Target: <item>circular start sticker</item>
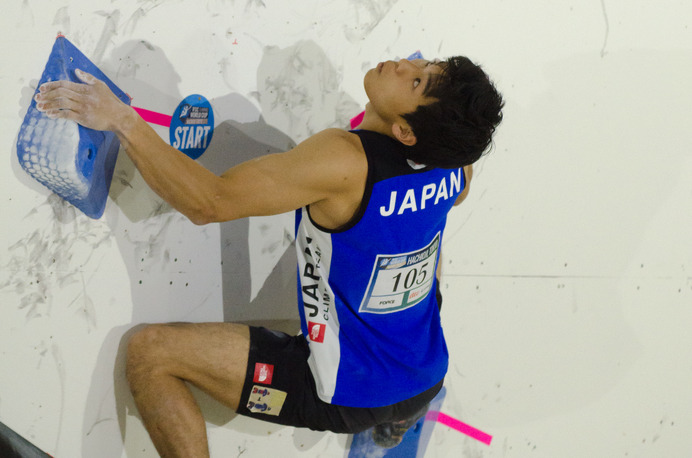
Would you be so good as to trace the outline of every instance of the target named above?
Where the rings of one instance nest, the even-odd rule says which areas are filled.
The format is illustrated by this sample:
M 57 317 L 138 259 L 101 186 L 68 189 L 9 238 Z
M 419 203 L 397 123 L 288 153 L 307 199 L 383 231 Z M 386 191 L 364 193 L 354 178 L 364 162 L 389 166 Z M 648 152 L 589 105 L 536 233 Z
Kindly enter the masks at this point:
M 213 133 L 214 126 L 213 111 L 211 105 L 202 95 L 194 94 L 185 98 L 178 106 L 173 114 L 169 130 L 170 144 L 177 149 L 193 159 L 196 159 L 202 155 L 210 143 Z

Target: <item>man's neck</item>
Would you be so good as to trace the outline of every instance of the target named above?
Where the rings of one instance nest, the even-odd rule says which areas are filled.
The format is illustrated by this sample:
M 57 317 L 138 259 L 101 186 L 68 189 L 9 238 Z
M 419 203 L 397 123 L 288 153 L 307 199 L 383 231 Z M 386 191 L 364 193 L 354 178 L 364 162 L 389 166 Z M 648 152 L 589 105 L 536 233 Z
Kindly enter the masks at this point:
M 367 130 L 380 133 L 388 136 L 394 138 L 391 124 L 382 119 L 371 107 L 369 102 L 366 107 L 362 122 L 357 127 L 357 129 Z

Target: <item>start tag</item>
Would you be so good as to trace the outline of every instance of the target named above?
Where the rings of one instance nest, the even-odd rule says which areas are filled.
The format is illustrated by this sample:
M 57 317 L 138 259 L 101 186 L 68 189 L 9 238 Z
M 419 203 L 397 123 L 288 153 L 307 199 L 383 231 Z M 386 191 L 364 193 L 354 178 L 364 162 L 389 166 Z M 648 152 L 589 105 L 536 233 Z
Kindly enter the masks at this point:
M 170 144 L 177 149 L 193 159 L 196 159 L 202 155 L 210 143 L 213 135 L 214 123 L 213 111 L 210 102 L 204 97 L 196 93 L 185 98 L 177 107 L 172 117 L 169 130 Z

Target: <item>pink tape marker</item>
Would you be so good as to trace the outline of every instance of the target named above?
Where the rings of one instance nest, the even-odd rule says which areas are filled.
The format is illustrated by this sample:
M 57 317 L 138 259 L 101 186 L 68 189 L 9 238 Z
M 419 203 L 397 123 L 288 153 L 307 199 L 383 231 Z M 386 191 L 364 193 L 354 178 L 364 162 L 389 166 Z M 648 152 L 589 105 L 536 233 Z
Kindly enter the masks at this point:
M 351 119 L 350 122 L 351 129 L 355 129 L 358 125 L 360 125 L 363 120 L 365 112 L 366 111 L 364 111 L 359 114 Z
M 133 107 L 134 109 L 146 122 L 155 124 L 166 127 L 170 127 L 172 116 L 167 115 L 148 110 L 141 108 Z
M 492 440 L 492 436 L 460 421 L 441 412 L 433 411 L 429 411 L 426 416 L 426 420 L 430 420 L 435 421 L 458 431 L 466 435 L 489 446 Z

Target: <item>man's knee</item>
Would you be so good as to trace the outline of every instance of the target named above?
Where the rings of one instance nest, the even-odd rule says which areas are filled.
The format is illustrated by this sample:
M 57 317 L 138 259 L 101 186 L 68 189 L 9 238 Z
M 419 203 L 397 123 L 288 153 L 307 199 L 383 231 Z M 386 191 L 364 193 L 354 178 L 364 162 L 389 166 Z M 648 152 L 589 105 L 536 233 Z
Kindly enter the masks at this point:
M 136 379 L 140 377 L 145 373 L 150 373 L 161 366 L 166 349 L 166 325 L 154 324 L 152 325 L 147 325 L 137 331 L 130 337 L 127 345 L 126 360 L 126 372 L 128 380 L 132 383 Z

